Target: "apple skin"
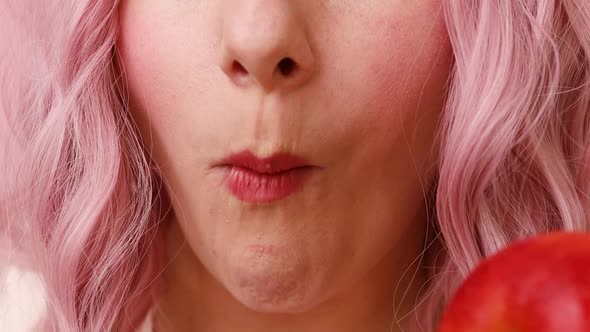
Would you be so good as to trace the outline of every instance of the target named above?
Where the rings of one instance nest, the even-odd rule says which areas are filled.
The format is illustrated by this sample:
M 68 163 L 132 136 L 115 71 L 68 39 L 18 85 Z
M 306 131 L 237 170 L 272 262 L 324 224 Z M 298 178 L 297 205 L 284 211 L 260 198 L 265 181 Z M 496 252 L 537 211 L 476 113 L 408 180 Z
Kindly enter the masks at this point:
M 444 311 L 438 332 L 590 332 L 590 233 L 554 232 L 516 242 L 480 263 L 462 284 Z

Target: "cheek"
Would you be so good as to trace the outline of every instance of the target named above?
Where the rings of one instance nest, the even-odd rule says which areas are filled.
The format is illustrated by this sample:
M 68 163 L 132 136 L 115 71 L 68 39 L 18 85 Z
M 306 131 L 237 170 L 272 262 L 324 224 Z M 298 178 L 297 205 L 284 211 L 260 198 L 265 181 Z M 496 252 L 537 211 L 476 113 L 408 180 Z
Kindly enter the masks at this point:
M 435 139 L 437 125 L 444 103 L 446 82 L 449 76 L 452 60 L 452 50 L 442 15 L 438 16 L 425 16 L 418 12 L 401 14 L 391 11 L 361 20 L 349 21 L 342 24 L 337 34 L 350 36 L 346 42 L 337 37 L 327 49 L 332 49 L 333 67 L 325 86 L 332 86 L 328 96 L 320 109 L 329 110 L 318 116 L 318 126 L 315 130 L 325 138 L 324 145 L 334 147 L 331 152 L 337 160 L 348 160 L 342 172 L 347 174 L 356 174 L 363 170 L 370 170 L 375 177 L 373 182 L 355 182 L 350 185 L 364 185 L 368 191 L 375 191 L 376 187 L 383 186 L 384 178 L 391 181 L 410 180 L 409 174 L 415 174 L 415 164 L 423 164 L 425 172 L 430 169 L 436 157 Z
M 150 117 L 156 119 L 155 123 L 161 123 L 164 113 L 156 111 L 163 109 L 160 96 L 168 85 L 161 80 L 166 78 L 161 74 L 162 62 L 166 60 L 166 56 L 163 56 L 161 44 L 162 36 L 153 28 L 162 24 L 143 6 L 139 6 L 137 1 L 122 1 L 119 8 L 120 22 L 120 34 L 117 44 L 117 49 L 120 55 L 130 94 L 130 106 L 135 120 L 143 131 L 147 124 L 147 111 L 151 112 Z M 144 36 L 150 36 L 149 40 Z
M 372 46 L 367 53 L 364 70 L 373 80 L 373 87 L 377 93 L 376 97 L 381 99 L 394 98 L 398 102 L 409 100 L 415 101 L 419 98 L 430 97 L 437 94 L 448 76 L 452 52 L 442 12 L 439 16 L 425 17 L 417 14 L 398 20 L 383 18 L 376 20 L 376 24 L 373 28 L 377 37 L 372 42 Z
M 393 20 L 386 17 L 375 21 L 374 25 L 368 25 L 370 30 L 365 34 L 376 36 L 367 41 L 363 48 L 366 52 L 360 54 L 356 62 L 360 78 L 356 91 L 363 91 L 366 95 L 357 97 L 364 103 L 358 109 L 354 123 L 365 126 L 362 132 L 388 134 L 385 139 L 393 139 L 392 135 L 399 135 L 399 129 L 415 130 L 419 121 L 426 121 L 437 117 L 443 106 L 445 84 L 450 74 L 452 51 L 442 13 L 439 17 L 426 17 L 406 18 L 402 21 Z M 412 21 L 416 24 L 407 24 Z
M 202 113 L 191 112 L 197 102 L 204 103 L 211 77 L 209 67 L 214 66 L 213 39 L 215 25 L 211 23 L 212 18 L 208 16 L 187 16 L 189 12 L 180 5 L 172 5 L 168 2 L 154 0 L 122 1 L 119 9 L 120 19 L 120 36 L 117 45 L 125 71 L 130 94 L 129 99 L 132 116 L 139 127 L 145 142 L 154 145 L 154 158 L 162 164 L 166 163 L 167 154 L 174 153 L 179 159 L 191 157 L 192 150 L 185 138 L 204 132 L 195 126 L 206 122 L 194 117 Z M 197 35 L 194 31 L 201 31 Z

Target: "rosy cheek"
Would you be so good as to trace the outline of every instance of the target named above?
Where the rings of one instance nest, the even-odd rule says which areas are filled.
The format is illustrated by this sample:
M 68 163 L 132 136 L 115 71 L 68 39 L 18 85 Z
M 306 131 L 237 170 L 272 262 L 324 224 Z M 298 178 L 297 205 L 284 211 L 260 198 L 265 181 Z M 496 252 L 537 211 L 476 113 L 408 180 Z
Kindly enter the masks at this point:
M 381 22 L 379 40 L 375 40 L 372 50 L 367 56 L 367 70 L 374 79 L 375 99 L 385 102 L 394 102 L 399 106 L 403 106 L 399 103 L 415 106 L 419 99 L 427 99 L 420 101 L 428 103 L 428 98 L 434 98 L 444 84 L 449 73 L 452 53 L 443 17 L 415 17 L 409 16 L 399 20 L 389 20 L 382 18 L 376 22 Z M 399 107 L 406 110 L 407 107 Z
M 135 15 L 126 15 L 121 17 L 120 37 L 117 43 L 117 47 L 120 53 L 127 79 L 128 84 L 132 94 L 139 95 L 143 94 L 141 91 L 149 88 L 148 83 L 155 81 L 151 70 L 145 70 L 145 68 L 156 68 L 152 57 L 155 51 L 154 46 L 154 42 L 150 43 L 146 43 L 146 39 L 139 37 L 151 34 L 150 28 L 142 24 Z
M 362 139 L 370 139 L 378 146 L 385 146 L 379 143 L 388 142 L 386 146 L 398 139 L 400 134 L 413 132 L 418 127 L 424 126 L 423 131 L 428 131 L 436 117 L 435 113 L 442 112 L 444 87 L 449 74 L 452 52 L 444 29 L 433 28 L 431 22 L 425 23 L 421 29 L 410 29 L 409 24 L 405 25 L 393 22 L 386 29 L 382 28 L 370 45 L 365 45 L 365 53 L 361 61 L 363 82 L 357 84 L 357 90 L 367 94 L 361 98 L 368 102 L 361 108 L 362 112 L 355 113 L 353 121 L 348 121 L 353 127 L 350 131 L 358 130 L 363 134 Z

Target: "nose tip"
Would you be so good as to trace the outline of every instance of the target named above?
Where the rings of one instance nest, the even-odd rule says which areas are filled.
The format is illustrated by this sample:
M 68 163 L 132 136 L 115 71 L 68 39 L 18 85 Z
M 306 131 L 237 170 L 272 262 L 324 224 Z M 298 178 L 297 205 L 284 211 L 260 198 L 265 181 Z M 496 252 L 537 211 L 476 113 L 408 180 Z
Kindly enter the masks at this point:
M 311 77 L 315 64 L 314 57 L 304 28 L 305 24 L 297 15 L 289 1 L 252 1 L 240 1 L 241 5 L 233 8 L 232 12 L 227 14 L 224 24 L 221 63 L 220 67 L 227 76 L 236 84 L 240 86 L 248 86 L 255 83 L 267 91 L 282 87 L 301 85 Z

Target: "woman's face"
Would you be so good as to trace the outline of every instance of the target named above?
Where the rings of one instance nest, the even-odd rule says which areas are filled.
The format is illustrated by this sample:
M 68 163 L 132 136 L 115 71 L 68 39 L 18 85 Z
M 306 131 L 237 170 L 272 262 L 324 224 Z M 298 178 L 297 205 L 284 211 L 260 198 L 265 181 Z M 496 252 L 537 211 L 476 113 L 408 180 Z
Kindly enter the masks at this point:
M 151 0 L 123 0 L 120 10 L 121 34 L 118 46 L 129 84 L 131 112 L 167 184 L 177 222 L 193 252 L 206 269 L 241 303 L 258 311 L 301 312 L 358 281 L 386 257 L 417 254 L 407 249 L 415 230 L 424 228 L 424 195 L 436 165 L 435 131 L 443 100 L 452 56 L 439 0 L 191 0 L 173 1 Z

